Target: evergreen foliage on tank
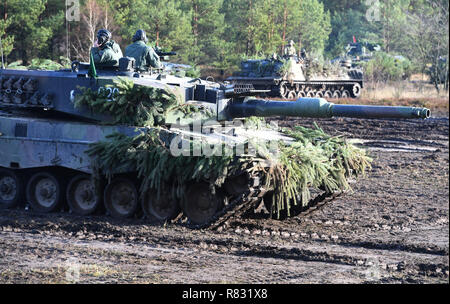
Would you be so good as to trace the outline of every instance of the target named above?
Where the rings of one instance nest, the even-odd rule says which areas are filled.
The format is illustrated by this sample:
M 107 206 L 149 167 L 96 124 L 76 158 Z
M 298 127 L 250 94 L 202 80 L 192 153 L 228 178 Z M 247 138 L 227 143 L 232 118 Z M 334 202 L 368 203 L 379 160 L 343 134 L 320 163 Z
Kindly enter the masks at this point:
M 117 134 L 110 135 L 107 141 L 92 144 L 88 153 L 93 159 L 93 166 L 98 177 L 105 175 L 110 181 L 116 172 L 127 170 L 136 171 L 141 181 L 139 191 L 141 198 L 152 190 L 159 197 L 169 187 L 169 195 L 172 200 L 182 201 L 186 196 L 186 187 L 192 182 L 207 181 L 212 192 L 223 186 L 226 180 L 239 173 L 255 171 L 260 172 L 265 188 L 273 190 L 273 205 L 270 212 L 278 218 L 283 211 L 289 215 L 293 206 L 306 205 L 311 198 L 310 188 L 331 192 L 349 190 L 347 179 L 363 173 L 370 164 L 370 159 L 363 150 L 357 148 L 338 137 L 331 137 L 318 128 L 314 130 L 296 126 L 295 130 L 284 130 L 285 134 L 295 139 L 290 145 L 279 142 L 277 154 L 270 154 L 264 146 L 255 144 L 249 139 L 256 149 L 256 157 L 249 155 L 237 156 L 233 153 L 225 153 L 226 148 L 233 151 L 233 147 L 224 144 L 215 148 L 221 149 L 220 156 L 182 156 L 172 156 L 170 149 L 170 144 L 161 140 L 161 133 L 171 133 L 164 124 L 164 116 L 177 106 L 175 94 L 169 94 L 150 88 L 138 89 L 122 78 L 114 82 L 120 90 L 114 106 L 103 96 L 87 90 L 76 104 L 90 104 L 93 110 L 107 111 L 120 117 L 119 122 L 133 123 L 141 127 L 157 127 L 133 137 Z M 129 116 L 124 115 L 137 106 L 150 107 L 154 112 L 144 109 L 146 114 L 142 117 L 133 115 Z M 261 127 L 266 123 L 260 122 L 255 128 Z M 200 143 L 191 141 L 191 146 Z

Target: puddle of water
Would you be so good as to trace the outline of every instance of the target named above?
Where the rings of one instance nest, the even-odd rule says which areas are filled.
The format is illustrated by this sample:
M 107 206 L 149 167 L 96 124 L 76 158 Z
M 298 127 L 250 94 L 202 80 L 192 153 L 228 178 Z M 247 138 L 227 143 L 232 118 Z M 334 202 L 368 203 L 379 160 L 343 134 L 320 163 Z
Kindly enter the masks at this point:
M 387 140 L 368 140 L 355 138 L 353 139 L 349 139 L 348 141 L 353 144 L 370 150 L 377 151 L 400 152 L 412 152 L 410 153 L 419 152 L 436 152 L 439 148 L 427 146 L 418 145 L 410 144 L 407 142 Z

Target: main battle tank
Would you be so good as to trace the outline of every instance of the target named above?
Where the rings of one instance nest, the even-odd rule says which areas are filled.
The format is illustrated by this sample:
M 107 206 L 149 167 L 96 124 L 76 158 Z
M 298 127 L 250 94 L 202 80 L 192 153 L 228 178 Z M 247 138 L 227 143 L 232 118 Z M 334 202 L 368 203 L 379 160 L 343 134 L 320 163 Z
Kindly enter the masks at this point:
M 97 77 L 90 77 L 89 64 L 74 62 L 71 69 L 55 71 L 19 70 L 0 69 L 0 208 L 12 208 L 26 201 L 37 212 L 59 211 L 65 200 L 73 213 L 86 215 L 98 212 L 103 205 L 111 216 L 122 218 L 133 217 L 141 207 L 147 216 L 163 221 L 180 220 L 194 228 L 214 227 L 259 205 L 263 199 L 271 215 L 289 213 L 289 206 L 307 207 L 312 196 L 307 187 L 313 187 L 324 197 L 346 188 L 346 179 L 364 168 L 351 166 L 365 159 L 360 155 L 348 163 L 344 158 L 339 168 L 316 168 L 310 179 L 293 173 L 300 172 L 301 160 L 290 162 L 304 152 L 306 158 L 316 153 L 318 167 L 326 161 L 334 164 L 338 161 L 339 151 L 331 149 L 326 157 L 324 142 L 343 148 L 334 138 L 322 138 L 322 133 L 313 134 L 307 143 L 296 133 L 281 133 L 275 128 L 245 129 L 240 123 L 245 117 L 260 116 L 395 118 L 428 118 L 431 111 L 422 108 L 337 105 L 320 98 L 301 98 L 293 102 L 270 101 L 250 97 L 257 93 L 246 86 L 229 86 L 197 79 L 166 75 L 162 72 L 136 73 L 131 58 L 121 58 L 119 68 L 97 68 Z M 254 139 L 273 140 L 277 143 L 283 142 L 281 160 L 262 156 L 266 150 L 257 154 L 251 154 L 250 143 Z M 232 148 L 232 154 L 215 153 L 225 145 Z M 201 153 L 196 154 L 196 144 L 200 143 Z M 165 111 L 170 103 L 171 112 Z
M 362 62 L 367 62 L 372 59 L 375 53 L 381 51 L 381 47 L 376 44 L 356 42 L 356 39 L 355 41 L 347 45 L 345 54 L 341 57 L 335 58 L 333 61 L 347 62 L 351 64 L 352 67 L 356 67 L 360 66 Z
M 351 67 L 351 63 L 340 63 L 321 66 L 317 61 L 304 57 L 291 56 L 279 59 L 275 58 L 256 60 L 257 59 L 241 61 L 241 70 L 226 80 L 234 84 L 249 85 L 255 89 L 270 96 L 291 99 L 304 97 L 333 98 L 356 98 L 360 96 L 363 85 L 363 73 L 361 69 Z

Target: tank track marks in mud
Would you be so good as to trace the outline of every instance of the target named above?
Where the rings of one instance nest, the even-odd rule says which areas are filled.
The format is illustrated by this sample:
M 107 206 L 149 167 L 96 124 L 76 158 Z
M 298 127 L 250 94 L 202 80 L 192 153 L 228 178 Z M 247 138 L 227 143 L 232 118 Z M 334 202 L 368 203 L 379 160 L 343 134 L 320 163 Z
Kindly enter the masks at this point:
M 314 198 L 310 200 L 310 201 L 306 207 L 302 207 L 299 214 L 295 215 L 303 217 L 307 216 L 323 207 L 327 204 L 336 199 L 346 194 L 348 192 L 342 191 L 344 192 L 328 193 L 323 193 L 318 195 Z

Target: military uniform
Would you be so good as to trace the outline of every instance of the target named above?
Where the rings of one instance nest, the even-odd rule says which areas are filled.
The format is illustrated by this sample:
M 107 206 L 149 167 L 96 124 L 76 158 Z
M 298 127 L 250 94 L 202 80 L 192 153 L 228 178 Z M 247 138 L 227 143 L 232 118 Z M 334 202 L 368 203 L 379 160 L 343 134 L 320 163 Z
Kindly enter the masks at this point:
M 159 57 L 155 52 L 152 47 L 146 45 L 144 41 L 138 40 L 132 44 L 127 47 L 125 51 L 125 57 L 131 57 L 135 58 L 136 62 L 136 68 L 141 71 L 148 70 L 149 67 L 158 68 L 162 68 L 162 65 L 160 61 Z
M 101 66 L 119 66 L 119 60 L 123 55 L 119 45 L 114 41 L 108 41 L 101 47 L 93 47 L 91 50 L 94 60 L 95 64 Z
M 296 50 L 294 46 L 287 46 L 285 49 L 285 56 L 295 56 L 296 54 Z
M 296 50 L 294 44 L 295 43 L 291 40 L 288 45 L 285 49 L 284 54 L 287 57 L 291 57 L 296 55 Z

